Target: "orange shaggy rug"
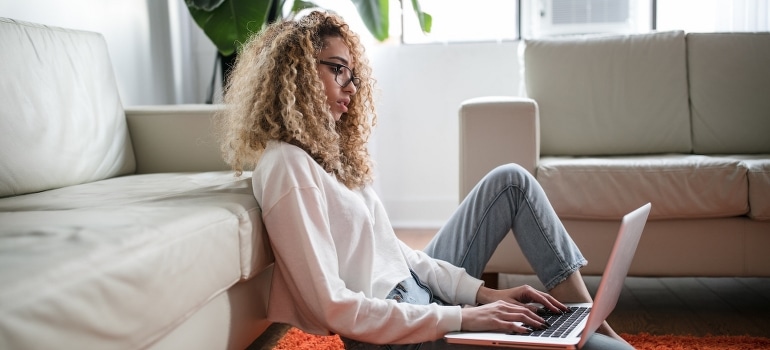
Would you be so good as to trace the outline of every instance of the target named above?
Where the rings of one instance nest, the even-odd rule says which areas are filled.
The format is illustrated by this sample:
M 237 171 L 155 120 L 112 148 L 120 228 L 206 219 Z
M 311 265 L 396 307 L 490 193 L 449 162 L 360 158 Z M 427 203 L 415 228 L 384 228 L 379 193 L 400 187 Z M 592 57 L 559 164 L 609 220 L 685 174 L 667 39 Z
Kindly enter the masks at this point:
M 710 336 L 700 337 L 665 335 L 652 335 L 643 333 L 635 335 L 627 334 L 622 334 L 622 337 L 639 350 L 749 350 L 770 349 L 770 338 L 766 338 L 743 336 Z M 338 336 L 318 336 L 307 334 L 295 328 L 291 328 L 281 339 L 274 349 L 279 350 L 342 350 L 344 346 Z

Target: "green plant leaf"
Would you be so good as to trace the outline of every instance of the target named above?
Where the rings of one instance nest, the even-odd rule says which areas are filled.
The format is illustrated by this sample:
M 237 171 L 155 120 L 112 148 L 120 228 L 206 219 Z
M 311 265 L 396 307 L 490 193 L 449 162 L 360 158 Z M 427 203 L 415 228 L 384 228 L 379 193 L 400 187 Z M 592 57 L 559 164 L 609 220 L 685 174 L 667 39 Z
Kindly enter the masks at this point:
M 282 16 L 281 10 L 286 2 L 292 0 L 184 0 L 194 20 L 214 44 L 222 55 L 228 56 L 239 50 L 241 45 L 247 41 L 250 36 L 262 30 L 269 20 L 279 20 Z M 351 0 L 355 6 L 362 20 L 371 34 L 379 41 L 385 41 L 389 36 L 389 0 Z M 432 24 L 432 16 L 422 11 L 418 0 L 411 0 L 423 32 L 430 32 Z M 293 0 L 291 12 L 295 14 L 303 9 L 322 8 L 310 0 Z
M 418 0 L 412 0 L 412 5 L 418 18 L 421 28 L 424 33 L 430 33 L 432 25 L 432 16 L 429 14 L 422 11 Z
M 211 11 L 221 5 L 225 0 L 185 0 L 186 5 L 189 7 L 207 11 Z
M 362 20 L 369 31 L 378 41 L 383 41 L 387 39 L 389 35 L 389 7 L 388 0 L 351 0 L 355 6 Z
M 219 6 L 210 11 L 188 6 L 190 12 L 194 20 L 214 44 L 222 55 L 228 56 L 234 53 L 251 35 L 260 31 L 265 25 L 267 16 L 272 6 L 277 6 L 275 0 L 224 0 Z

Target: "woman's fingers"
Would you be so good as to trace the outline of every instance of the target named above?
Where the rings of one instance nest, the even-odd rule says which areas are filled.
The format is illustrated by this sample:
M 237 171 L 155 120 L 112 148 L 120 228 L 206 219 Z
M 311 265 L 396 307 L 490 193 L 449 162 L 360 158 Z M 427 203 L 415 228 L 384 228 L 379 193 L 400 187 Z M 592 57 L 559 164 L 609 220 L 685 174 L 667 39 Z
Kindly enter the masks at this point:
M 479 331 L 527 332 L 531 329 L 541 329 L 545 326 L 545 320 L 536 314 L 536 312 L 527 307 L 504 301 L 497 301 L 492 303 L 479 306 L 462 309 L 462 330 Z
M 539 315 L 541 315 L 540 314 L 539 310 L 542 308 L 540 306 L 533 304 L 528 304 L 517 301 L 514 301 L 514 303 L 518 305 L 526 308 Z
M 521 293 L 517 299 L 522 302 L 528 303 L 535 302 L 540 304 L 547 309 L 554 312 L 565 312 L 569 310 L 568 307 L 557 300 L 549 294 L 538 290 L 530 286 L 526 285 L 520 288 L 519 292 Z
M 543 294 L 542 299 L 538 301 L 544 308 L 549 310 L 553 312 L 566 312 L 570 309 L 565 305 L 554 298 L 548 294 Z
M 524 306 L 500 301 L 498 306 L 502 312 L 500 315 L 500 320 L 509 325 L 509 330 L 517 332 L 525 332 L 529 329 L 542 329 L 547 326 L 544 319 L 528 306 Z

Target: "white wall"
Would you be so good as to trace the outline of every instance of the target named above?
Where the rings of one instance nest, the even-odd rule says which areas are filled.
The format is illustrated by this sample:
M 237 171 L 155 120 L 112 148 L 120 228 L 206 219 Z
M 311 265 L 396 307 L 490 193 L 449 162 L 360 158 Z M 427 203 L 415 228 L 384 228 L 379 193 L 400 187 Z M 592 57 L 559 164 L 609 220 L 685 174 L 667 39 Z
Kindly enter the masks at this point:
M 458 108 L 463 100 L 474 97 L 490 95 L 515 95 L 518 91 L 519 71 L 517 57 L 517 42 L 439 45 L 385 45 L 372 48 L 369 53 L 381 95 L 377 103 L 379 123 L 375 133 L 373 152 L 378 168 L 377 188 L 395 227 L 438 227 L 449 217 L 459 202 L 459 150 Z
M 458 107 L 464 99 L 487 95 L 513 95 L 517 93 L 519 76 L 516 54 L 517 42 L 438 45 L 399 45 L 392 42 L 367 46 L 380 92 L 378 103 L 379 121 L 371 145 L 377 168 L 376 186 L 395 227 L 438 227 L 448 218 L 458 203 Z M 26 0 L 0 2 L 0 16 L 56 26 L 95 31 L 103 34 L 107 42 L 124 105 L 183 103 L 202 103 L 211 78 L 215 50 L 183 10 L 177 13 L 175 9 L 184 8 L 182 1 L 134 0 Z M 180 48 L 168 38 L 185 26 L 192 28 L 188 41 Z M 181 72 L 177 64 L 187 58 L 189 67 Z M 181 93 L 174 86 L 195 86 Z

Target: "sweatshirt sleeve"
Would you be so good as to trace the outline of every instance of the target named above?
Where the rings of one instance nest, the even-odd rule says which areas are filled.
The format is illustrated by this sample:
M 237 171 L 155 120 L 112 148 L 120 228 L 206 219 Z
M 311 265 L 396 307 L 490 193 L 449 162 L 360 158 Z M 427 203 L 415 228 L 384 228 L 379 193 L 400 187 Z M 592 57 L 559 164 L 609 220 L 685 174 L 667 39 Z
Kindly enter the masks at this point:
M 453 265 L 445 261 L 433 258 L 421 251 L 413 249 L 401 241 L 401 249 L 408 258 L 410 266 L 420 278 L 424 282 L 430 286 L 435 295 L 447 302 L 457 305 L 477 305 L 476 296 L 479 289 L 483 284 L 483 281 L 475 278 L 466 273 L 465 269 Z

